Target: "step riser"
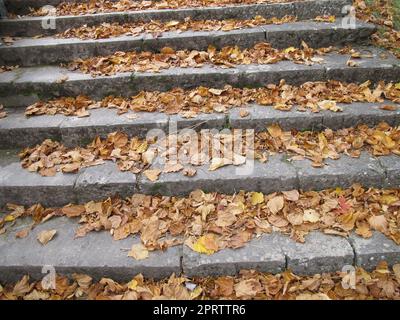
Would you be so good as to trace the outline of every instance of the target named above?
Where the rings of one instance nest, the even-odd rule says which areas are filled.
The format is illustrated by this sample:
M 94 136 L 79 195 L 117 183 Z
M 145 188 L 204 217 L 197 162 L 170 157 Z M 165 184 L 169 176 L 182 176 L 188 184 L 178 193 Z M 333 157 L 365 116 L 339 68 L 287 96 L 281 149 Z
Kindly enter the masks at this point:
M 299 47 L 304 40 L 310 47 L 324 47 L 362 42 L 368 39 L 375 29 L 372 25 L 358 24 L 357 29 L 346 29 L 341 26 L 341 20 L 334 24 L 297 23 L 282 25 L 275 25 L 224 32 L 190 32 L 180 33 L 172 32 L 157 38 L 147 35 L 136 37 L 122 37 L 110 39 L 80 41 L 76 39 L 53 39 L 31 40 L 27 45 L 25 40 L 20 44 L 0 47 L 0 65 L 10 65 L 29 66 L 67 62 L 80 58 L 88 58 L 94 56 L 103 56 L 115 53 L 117 51 L 150 51 L 157 52 L 164 47 L 171 47 L 177 50 L 185 49 L 192 50 L 206 50 L 210 44 L 219 49 L 226 46 L 238 46 L 242 48 L 249 48 L 260 42 L 269 42 L 275 48 L 286 48 L 292 46 Z
M 91 110 L 91 116 L 86 118 L 68 117 L 59 115 L 55 116 L 38 116 L 26 118 L 21 109 L 16 113 L 10 112 L 7 118 L 0 120 L 0 149 L 32 146 L 40 143 L 48 138 L 59 141 L 68 146 L 85 145 L 97 136 L 106 137 L 110 132 L 121 131 L 133 136 L 146 137 L 149 130 L 157 128 L 162 130 L 167 134 L 183 128 L 193 128 L 197 131 L 204 129 L 216 129 L 221 130 L 226 127 L 241 129 L 253 129 L 257 132 L 265 130 L 266 126 L 277 123 L 285 130 L 290 130 L 294 128 L 298 130 L 321 130 L 328 128 L 335 130 L 365 124 L 372 126 L 376 125 L 383 121 L 395 126 L 400 123 L 400 109 L 393 111 L 384 111 L 378 108 L 383 105 L 394 105 L 390 102 L 384 103 L 354 103 L 350 105 L 338 104 L 343 108 L 343 112 L 322 111 L 319 113 L 305 112 L 291 111 L 287 112 L 275 110 L 270 106 L 245 106 L 250 115 L 244 119 L 240 115 L 240 109 L 232 109 L 226 114 L 217 113 L 213 114 L 202 114 L 194 118 L 186 119 L 178 115 L 169 116 L 165 114 L 155 113 L 138 113 L 138 119 L 130 120 L 126 117 L 117 115 L 114 109 Z
M 14 72 L 7 72 L 0 75 L 0 103 L 7 107 L 25 106 L 28 100 L 32 103 L 39 100 L 62 96 L 76 96 L 81 94 L 86 95 L 94 99 L 100 99 L 109 95 L 123 95 L 127 97 L 134 95 L 143 90 L 148 91 L 164 91 L 179 87 L 190 89 L 200 86 L 220 88 L 228 84 L 237 87 L 255 87 L 262 86 L 266 83 L 277 83 L 284 78 L 289 84 L 298 85 L 308 81 L 316 81 L 339 80 L 345 82 L 361 83 L 368 80 L 377 81 L 397 82 L 400 77 L 400 68 L 398 60 L 390 59 L 382 61 L 378 59 L 367 59 L 357 67 L 346 67 L 347 56 L 340 56 L 334 55 L 325 57 L 325 63 L 311 66 L 300 65 L 287 61 L 269 65 L 241 65 L 230 69 L 213 67 L 193 68 L 172 68 L 156 73 L 122 73 L 112 76 L 100 76 L 93 79 L 90 75 L 77 72 L 70 72 L 65 69 L 49 67 L 38 69 L 18 69 Z M 57 83 L 55 82 L 65 76 L 69 77 L 65 82 Z
M 18 14 L 25 14 L 29 13 L 29 8 L 35 8 L 37 9 L 44 6 L 49 5 L 56 6 L 63 2 L 84 2 L 87 0 L 32 0 L 4 0 L 4 2 L 9 12 L 15 13 Z
M 342 7 L 352 4 L 352 0 L 337 0 L 333 1 L 323 0 L 293 3 L 246 5 L 241 6 L 221 7 L 212 7 L 180 9 L 151 10 L 128 12 L 101 13 L 92 15 L 55 17 L 56 29 L 44 29 L 42 26 L 42 17 L 29 17 L 21 19 L 6 19 L 0 22 L 0 34 L 14 36 L 33 36 L 41 34 L 46 35 L 50 35 L 64 31 L 69 28 L 78 27 L 84 24 L 91 25 L 99 24 L 105 22 L 113 22 L 124 23 L 141 21 L 160 20 L 182 20 L 188 17 L 196 20 L 241 19 L 250 19 L 257 15 L 263 16 L 266 18 L 270 18 L 274 17 L 281 18 L 287 15 L 297 16 L 299 20 L 310 19 L 320 15 L 334 15 L 339 17 L 343 16 Z
M 367 187 L 379 187 L 396 188 L 400 187 L 400 163 L 397 156 L 387 156 L 374 158 L 368 153 L 362 153 L 361 158 L 350 158 L 344 155 L 338 160 L 328 160 L 325 168 L 313 168 L 308 160 L 289 162 L 282 156 L 271 156 L 267 163 L 263 164 L 257 161 L 247 167 L 226 166 L 215 171 L 208 171 L 208 165 L 197 167 L 197 174 L 193 177 L 185 177 L 181 172 L 175 173 L 162 174 L 156 182 L 151 182 L 142 175 L 135 175 L 129 172 L 121 172 L 114 163 L 108 162 L 102 165 L 84 169 L 77 174 L 65 174 L 59 173 L 53 177 L 43 177 L 22 168 L 18 161 L 0 169 L 0 207 L 8 203 L 15 203 L 27 205 L 38 203 L 48 206 L 64 205 L 72 202 L 77 203 L 83 203 L 92 200 L 100 200 L 118 194 L 124 197 L 136 193 L 170 195 L 186 195 L 197 189 L 201 189 L 207 192 L 217 192 L 231 194 L 244 190 L 249 191 L 257 191 L 265 193 L 296 189 L 307 190 L 320 190 L 335 187 L 347 188 L 356 183 L 360 183 Z

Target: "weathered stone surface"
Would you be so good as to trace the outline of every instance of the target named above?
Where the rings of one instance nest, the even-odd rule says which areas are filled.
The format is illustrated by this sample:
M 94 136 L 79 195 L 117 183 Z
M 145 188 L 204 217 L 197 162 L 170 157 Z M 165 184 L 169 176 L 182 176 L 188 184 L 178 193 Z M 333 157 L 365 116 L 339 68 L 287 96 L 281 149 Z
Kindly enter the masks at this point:
M 211 113 L 209 114 L 199 114 L 193 118 L 186 118 L 181 115 L 171 115 L 169 118 L 169 126 L 168 133 L 174 133 L 178 130 L 187 129 L 192 129 L 196 131 L 200 131 L 202 129 L 222 129 L 226 126 L 228 122 L 226 114 L 222 113 Z
M 360 183 L 365 186 L 378 187 L 382 187 L 385 177 L 385 173 L 380 165 L 378 160 L 366 152 L 363 152 L 359 158 L 351 158 L 343 154 L 338 160 L 326 160 L 326 165 L 322 168 L 315 168 L 311 166 L 311 161 L 306 160 L 298 161 L 293 161 L 293 165 L 297 170 L 300 187 L 303 190 L 322 190 L 322 189 L 339 187 L 346 188 L 355 183 Z
M 1 53 L 0 63 L 4 65 L 10 65 L 31 66 L 47 64 L 54 64 L 68 62 L 79 58 L 83 59 L 95 56 L 114 54 L 117 51 L 126 51 L 141 50 L 143 40 L 143 36 L 122 36 L 114 38 L 97 40 L 88 39 L 84 40 L 76 38 L 63 39 L 53 38 L 41 38 L 37 39 L 29 38 L 18 40 L 10 46 L 0 46 L 0 55 Z
M 59 127 L 64 118 L 59 115 L 49 116 L 45 115 L 38 117 L 27 117 L 19 110 L 7 110 L 7 117 L 0 120 L 0 148 L 17 147 L 22 147 L 31 146 L 40 143 L 46 139 L 61 140 L 60 128 Z
M 373 47 L 367 47 L 361 48 L 358 51 L 366 55 L 371 55 L 371 58 L 360 59 L 356 59 L 357 66 L 355 67 L 347 66 L 346 64 L 349 59 L 348 55 L 329 54 L 324 57 L 326 69 L 326 79 L 339 80 L 346 82 L 356 82 L 360 83 L 367 79 L 373 82 L 385 81 L 389 82 L 392 81 L 396 82 L 399 78 L 400 67 L 399 60 L 394 58 L 394 56 L 388 52 L 384 52 L 385 58 L 381 56 L 383 52 L 381 49 Z
M 400 186 L 400 157 L 396 155 L 390 155 L 388 156 L 381 157 L 380 156 L 379 161 L 384 170 L 386 174 L 386 177 L 384 183 L 384 187 L 389 188 L 399 188 Z
M 182 20 L 189 16 L 195 20 L 214 19 L 250 19 L 258 15 L 268 18 L 276 17 L 279 18 L 289 15 L 296 16 L 300 19 L 311 19 L 319 15 L 334 15 L 338 17 L 343 16 L 342 7 L 347 4 L 351 4 L 351 0 L 317 0 L 315 1 L 307 1 L 296 3 L 281 3 L 238 5 L 222 7 L 185 8 L 179 9 L 148 10 L 128 12 L 118 12 L 91 14 L 75 16 L 60 16 L 56 17 L 56 29 L 43 29 L 41 26 L 41 17 L 25 17 L 21 19 L 6 19 L 0 23 L 1 34 L 13 36 L 34 36 L 40 34 L 46 34 L 48 35 L 61 32 L 69 28 L 80 26 L 84 24 L 90 25 L 99 24 L 105 22 L 117 22 L 121 23 L 141 21 L 160 20 Z M 20 1 L 7 1 L 7 6 L 12 12 L 27 13 L 27 8 L 34 7 L 43 2 L 34 0 L 27 4 Z M 52 1 L 45 0 L 46 4 L 52 4 Z
M 229 111 L 230 124 L 232 128 L 249 129 L 253 129 L 256 131 L 265 131 L 267 126 L 276 123 L 280 125 L 285 130 L 290 130 L 294 128 L 300 130 L 313 129 L 315 130 L 323 128 L 323 119 L 327 114 L 322 112 L 318 113 L 296 111 L 294 107 L 290 112 L 276 110 L 271 106 L 262 106 L 253 104 L 242 108 L 236 108 Z M 241 117 L 240 114 L 241 109 L 244 109 L 249 112 L 249 115 L 245 117 Z
M 116 164 L 110 161 L 107 161 L 102 165 L 87 168 L 81 173 L 80 173 L 75 185 L 75 190 L 78 203 L 85 203 L 92 200 L 103 200 L 114 195 L 118 195 L 122 197 L 130 196 L 136 192 L 136 175 L 130 172 L 123 172 L 119 170 Z
M 365 239 L 354 234 L 350 236 L 349 240 L 353 247 L 355 252 L 355 261 L 357 265 L 362 267 L 367 270 L 370 271 L 374 270 L 377 265 L 380 261 L 385 261 L 391 266 L 397 263 L 400 263 L 400 246 L 388 238 L 383 234 L 379 232 L 374 232 L 372 237 Z
M 294 1 L 293 4 L 294 11 L 299 20 L 302 19 L 309 19 L 309 17 L 314 17 L 322 15 L 333 15 L 339 17 L 343 16 L 348 13 L 342 9 L 346 6 L 352 5 L 352 0 L 340 0 L 338 1 Z
M 237 249 L 224 249 L 212 255 L 206 255 L 195 252 L 186 246 L 183 247 L 183 258 L 182 263 L 183 271 L 186 276 L 210 276 L 233 275 L 237 275 L 241 269 L 254 269 L 262 272 L 277 273 L 284 271 L 286 261 L 280 246 L 281 242 L 281 237 L 276 234 L 268 234 L 255 239 L 248 243 L 244 247 Z
M 43 177 L 36 173 L 29 172 L 28 170 L 22 168 L 20 163 L 16 162 L 1 168 L 0 179 L 0 192 L 2 195 L 0 207 L 6 203 L 15 203 L 23 205 L 31 205 L 36 203 L 40 203 L 45 206 L 53 206 L 62 205 L 76 201 L 74 190 L 73 190 L 77 175 L 73 174 L 67 174 L 57 173 L 56 176 L 50 177 Z
M 159 130 L 166 131 L 168 126 L 168 116 L 163 113 L 155 113 L 139 112 L 134 114 L 136 118 L 130 118 L 132 113 L 118 115 L 115 109 L 96 109 L 90 111 L 91 116 L 82 118 L 76 117 L 65 117 L 60 127 L 63 143 L 68 146 L 76 146 L 77 144 L 81 144 L 85 145 L 97 136 L 105 137 L 110 133 L 116 131 L 121 131 L 128 134 L 130 136 L 135 136 L 146 137 L 150 130 Z
M 228 166 L 220 168 L 215 171 L 208 171 L 209 165 L 198 167 L 194 167 L 197 171 L 196 175 L 192 177 L 183 176 L 182 172 L 162 174 L 156 182 L 152 182 L 142 175 L 139 181 L 139 191 L 148 194 L 177 195 L 182 195 L 187 194 L 196 189 L 201 189 L 206 192 L 212 192 L 217 191 L 221 193 L 225 193 L 232 194 L 241 190 L 254 191 L 260 191 L 266 193 L 270 193 L 279 190 L 288 190 L 297 189 L 298 187 L 295 169 L 280 156 L 274 156 L 269 159 L 267 163 L 263 164 L 258 161 L 254 161 L 254 166 L 247 160 L 248 165 L 240 166 Z
M 149 252 L 149 258 L 142 260 L 137 260 L 127 255 L 132 245 L 141 241 L 137 238 L 131 237 L 118 241 L 114 241 L 108 231 L 92 232 L 81 238 L 74 238 L 76 230 L 78 226 L 77 222 L 67 218 L 54 218 L 34 228 L 25 239 L 15 239 L 15 233 L 23 228 L 23 225 L 13 231 L 0 236 L 0 250 L 2 254 L 0 265 L 0 281 L 4 283 L 14 282 L 20 279 L 24 274 L 29 274 L 32 279 L 41 279 L 46 273 L 42 274 L 42 267 L 47 266 L 55 267 L 56 273 L 70 276 L 74 273 L 80 273 L 89 274 L 97 280 L 103 277 L 108 277 L 118 281 L 129 281 L 137 274 L 141 273 L 146 277 L 158 279 L 168 277 L 173 273 L 179 274 L 181 270 L 180 265 L 180 259 L 182 255 L 180 246 L 170 248 L 166 251 Z M 57 230 L 55 237 L 45 246 L 41 245 L 36 239 L 41 230 Z
M 309 21 L 303 21 L 278 25 L 268 25 L 262 26 L 266 33 L 266 41 L 270 43 L 275 47 L 280 48 L 286 48 L 290 46 L 301 46 L 303 41 L 311 47 L 327 47 L 333 44 L 337 45 L 349 43 L 360 43 L 366 40 L 375 30 L 375 26 L 360 21 L 356 21 L 354 29 L 347 28 L 343 23 L 342 19 L 338 19 L 333 23 L 324 23 Z
M 157 51 L 167 46 L 179 50 L 185 49 L 194 50 L 207 50 L 209 45 L 215 46 L 217 48 L 221 48 L 225 46 L 232 46 L 237 45 L 242 48 L 251 47 L 257 43 L 265 41 L 265 31 L 260 27 L 256 27 L 252 28 L 247 28 L 239 30 L 223 31 L 196 31 L 174 32 L 164 32 L 160 37 L 155 37 L 150 34 L 145 34 L 141 50 L 149 51 Z
M 344 266 L 349 265 L 353 265 L 354 261 L 354 254 L 351 246 L 347 239 L 343 238 L 324 234 L 320 232 L 311 232 L 306 238 L 305 243 L 298 243 L 288 238 L 281 237 L 281 243 L 282 249 L 287 258 L 287 268 L 296 274 L 303 275 L 327 272 L 332 272 L 341 271 Z
M 393 67 L 398 64 L 398 60 L 389 55 L 387 59 L 382 59 L 379 54 L 384 51 L 377 49 L 370 49 L 374 53 L 372 58 L 358 59 L 360 66 L 351 68 L 346 65 L 349 55 L 327 54 L 324 63 L 308 66 L 287 61 L 268 65 L 239 65 L 234 68 L 223 68 L 212 66 L 204 66 L 200 68 L 173 68 L 162 70 L 158 73 L 121 73 L 111 76 L 99 76 L 94 78 L 90 75 L 77 72 L 73 72 L 57 67 L 46 67 L 22 68 L 9 72 L 0 73 L 0 103 L 6 106 L 10 105 L 10 100 L 20 96 L 30 95 L 33 91 L 39 96 L 46 98 L 63 95 L 73 95 L 84 94 L 94 98 L 100 98 L 112 94 L 121 94 L 125 96 L 130 96 L 141 90 L 168 90 L 176 87 L 193 88 L 198 86 L 217 87 L 222 87 L 227 84 L 235 86 L 262 86 L 269 83 L 277 83 L 283 78 L 290 84 L 299 84 L 309 81 L 323 81 L 329 79 L 333 79 L 351 82 L 361 82 L 371 79 L 395 81 L 400 77 L 400 67 Z M 65 82 L 57 83 L 59 79 L 65 76 L 69 77 Z

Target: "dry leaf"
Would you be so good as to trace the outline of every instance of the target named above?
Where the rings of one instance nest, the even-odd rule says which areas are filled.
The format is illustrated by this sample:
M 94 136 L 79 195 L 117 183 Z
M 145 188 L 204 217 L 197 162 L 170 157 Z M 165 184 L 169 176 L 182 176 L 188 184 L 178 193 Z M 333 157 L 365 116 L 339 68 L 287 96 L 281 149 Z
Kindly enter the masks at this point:
M 45 230 L 39 233 L 37 239 L 42 245 L 46 245 L 49 241 L 51 241 L 57 232 L 57 230 L 53 230 L 55 229 L 51 230 Z
M 148 169 L 150 170 L 145 170 L 143 173 L 149 180 L 153 182 L 158 180 L 159 176 L 161 172 L 159 169 Z
M 281 196 L 275 196 L 267 202 L 267 208 L 274 214 L 278 213 L 283 208 L 284 204 L 284 198 Z
M 137 260 L 142 260 L 148 258 L 149 254 L 148 250 L 146 248 L 143 244 L 139 243 L 141 244 L 133 244 L 128 254 L 129 257 L 132 257 Z

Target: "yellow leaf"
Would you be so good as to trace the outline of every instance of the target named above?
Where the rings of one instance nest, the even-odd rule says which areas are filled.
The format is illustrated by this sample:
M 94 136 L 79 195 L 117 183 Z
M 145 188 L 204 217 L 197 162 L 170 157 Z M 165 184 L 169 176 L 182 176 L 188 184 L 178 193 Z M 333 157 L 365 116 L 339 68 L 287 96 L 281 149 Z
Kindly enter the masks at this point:
M 199 286 L 197 286 L 190 294 L 190 298 L 193 299 L 197 298 L 202 292 L 203 291 L 201 287 Z
M 296 48 L 292 47 L 289 47 L 285 49 L 284 52 L 287 53 L 293 52 L 296 51 Z
M 15 220 L 15 217 L 11 215 L 7 215 L 4 219 L 5 222 L 11 222 Z
M 138 284 L 137 280 L 133 279 L 127 284 L 127 286 L 130 290 L 134 290 L 137 286 Z
M 343 188 L 337 187 L 334 192 L 336 192 L 334 193 L 338 196 L 342 196 L 344 193 L 345 192 L 341 189 Z
M 195 242 L 193 246 L 193 250 L 199 253 L 210 255 L 214 253 L 218 250 L 218 246 L 215 240 L 215 236 L 212 234 L 208 234 L 201 237 Z
M 399 82 L 395 84 L 395 88 L 399 90 L 400 90 L 400 82 Z
M 253 206 L 259 204 L 263 203 L 264 201 L 264 197 L 263 193 L 259 192 L 252 192 L 251 195 L 251 203 Z
M 380 202 L 383 204 L 390 205 L 400 200 L 399 199 L 399 198 L 393 195 L 384 195 L 380 198 Z

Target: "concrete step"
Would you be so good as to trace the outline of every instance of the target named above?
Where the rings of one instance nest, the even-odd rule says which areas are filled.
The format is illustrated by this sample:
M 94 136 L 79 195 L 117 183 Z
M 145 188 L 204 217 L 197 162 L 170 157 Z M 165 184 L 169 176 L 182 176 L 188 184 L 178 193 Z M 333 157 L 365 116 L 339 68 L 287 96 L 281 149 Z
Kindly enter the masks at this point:
M 57 274 L 70 276 L 74 273 L 82 273 L 90 275 L 96 280 L 105 277 L 120 281 L 130 281 L 136 274 L 141 273 L 147 278 L 160 279 L 168 277 L 173 273 L 185 275 L 189 277 L 235 275 L 242 269 L 254 269 L 262 272 L 279 273 L 289 268 L 294 274 L 307 275 L 318 273 L 342 271 L 345 266 L 360 266 L 367 270 L 373 270 L 381 260 L 386 260 L 390 267 L 400 261 L 400 247 L 381 233 L 375 232 L 371 238 L 365 239 L 353 234 L 348 238 L 326 235 L 320 232 L 312 232 L 307 236 L 304 244 L 298 243 L 279 233 L 266 234 L 254 239 L 243 247 L 238 249 L 225 249 L 209 256 L 197 253 L 184 245 L 175 246 L 164 251 L 150 251 L 148 259 L 136 260 L 126 255 L 132 245 L 141 241 L 136 237 L 131 237 L 115 242 L 107 231 L 93 232 L 81 238 L 74 239 L 75 230 L 78 225 L 77 221 L 63 217 L 64 218 L 54 218 L 34 228 L 25 239 L 15 239 L 16 232 L 29 225 L 30 221 L 26 219 L 18 223 L 8 232 L 0 236 L 0 249 L 2 253 L 2 259 L 0 263 L 0 280 L 1 284 L 19 281 L 24 274 L 29 274 L 32 279 L 41 280 L 48 271 L 42 268 L 52 266 Z M 42 230 L 57 229 L 56 237 L 45 246 L 41 245 L 36 238 Z
M 0 65 L 8 65 L 31 66 L 45 64 L 54 64 L 66 62 L 80 58 L 86 58 L 94 56 L 103 56 L 112 54 L 118 51 L 150 51 L 157 52 L 164 47 L 170 47 L 176 50 L 206 50 L 210 44 L 219 49 L 226 46 L 238 46 L 242 48 L 252 47 L 259 42 L 269 42 L 275 48 L 286 48 L 292 46 L 299 47 L 304 40 L 310 47 L 325 47 L 364 42 L 376 30 L 375 26 L 357 20 L 354 28 L 350 28 L 339 18 L 333 23 L 329 23 L 310 21 L 297 22 L 278 25 L 267 25 L 228 31 L 202 31 L 166 32 L 156 37 L 150 34 L 144 34 L 137 36 L 120 36 L 107 39 L 89 40 L 82 40 L 74 38 L 64 39 L 50 37 L 37 39 L 31 38 L 26 38 L 16 41 L 10 45 L 0 45 Z
M 99 200 L 117 194 L 124 197 L 134 193 L 170 195 L 185 195 L 196 189 L 201 189 L 208 192 L 216 192 L 232 194 L 241 190 L 269 193 L 285 190 L 299 189 L 306 190 L 319 190 L 335 187 L 349 187 L 355 183 L 361 183 L 366 187 L 379 187 L 398 188 L 400 184 L 400 163 L 398 156 L 393 155 L 389 156 L 373 157 L 369 152 L 363 152 L 359 158 L 353 158 L 343 155 L 337 160 L 327 160 L 324 168 L 313 168 L 309 160 L 287 161 L 287 154 L 279 154 L 270 157 L 266 163 L 248 161 L 242 166 L 226 166 L 214 171 L 207 170 L 210 165 L 196 166 L 197 173 L 192 177 L 183 176 L 182 172 L 161 174 L 155 183 L 147 179 L 146 175 L 119 171 L 116 164 L 108 160 L 104 164 L 86 168 L 75 174 L 59 173 L 52 177 L 45 177 L 22 168 L 21 164 L 16 155 L 17 151 L 2 150 L 0 159 L 0 207 L 7 203 L 17 203 L 26 205 L 40 203 L 47 206 L 62 205 L 70 203 L 81 203 L 93 200 Z M 156 163 L 152 168 L 164 167 Z
M 6 106 L 25 106 L 39 100 L 62 96 L 76 96 L 82 94 L 94 99 L 100 99 L 109 95 L 118 95 L 131 96 L 143 90 L 148 91 L 164 91 L 179 87 L 186 89 L 202 86 L 219 88 L 228 84 L 238 87 L 250 87 L 261 86 L 267 83 L 278 83 L 283 78 L 290 84 L 299 84 L 309 81 L 319 81 L 336 80 L 360 83 L 368 80 L 377 81 L 393 81 L 397 82 L 400 77 L 400 62 L 393 55 L 384 50 L 373 47 L 361 47 L 355 49 L 372 57 L 356 59 L 357 66 L 347 66 L 350 55 L 344 54 L 331 53 L 324 56 L 324 61 L 310 66 L 284 61 L 275 64 L 263 65 L 238 65 L 234 68 L 224 68 L 208 65 L 198 68 L 171 68 L 162 70 L 158 73 L 142 72 L 128 72 L 120 73 L 110 76 L 98 76 L 94 78 L 91 75 L 58 67 L 47 66 L 16 69 L 12 71 L 0 73 L 0 104 Z
M 78 27 L 85 24 L 90 25 L 99 24 L 105 22 L 111 23 L 116 22 L 124 23 L 141 21 L 160 20 L 182 20 L 189 16 L 195 20 L 218 19 L 250 19 L 257 15 L 260 15 L 266 18 L 270 18 L 274 17 L 281 18 L 287 15 L 297 16 L 299 20 L 312 19 L 320 15 L 332 15 L 341 17 L 348 13 L 343 8 L 347 5 L 351 5 L 351 0 L 309 0 L 305 1 L 297 1 L 282 3 L 259 3 L 244 5 L 234 5 L 222 7 L 204 7 L 173 9 L 129 11 L 79 15 L 75 16 L 59 16 L 55 17 L 55 29 L 44 29 L 42 26 L 43 17 L 22 17 L 15 19 L 6 19 L 0 20 L 0 35 L 23 36 L 50 35 L 64 31 L 69 28 Z M 7 6 L 10 12 L 27 13 L 27 9 L 30 7 L 38 8 L 44 5 L 54 5 L 59 0 L 20 0 L 18 1 L 8 1 Z
M 296 105 L 290 112 L 277 110 L 270 106 L 263 106 L 251 104 L 244 108 L 250 113 L 245 117 L 240 116 L 240 108 L 233 108 L 224 113 L 199 114 L 196 118 L 185 118 L 180 115 L 168 115 L 163 113 L 131 112 L 119 116 L 114 109 L 95 109 L 90 111 L 90 117 L 80 117 L 57 115 L 52 116 L 48 115 L 25 117 L 23 108 L 6 109 L 7 117 L 0 120 L 0 149 L 33 146 L 48 138 L 59 141 L 68 146 L 85 145 L 97 136 L 106 137 L 110 132 L 121 131 L 133 136 L 145 137 L 151 129 L 160 129 L 168 134 L 184 128 L 193 128 L 198 131 L 202 129 L 216 129 L 220 130 L 224 128 L 253 129 L 257 132 L 265 130 L 266 126 L 277 123 L 285 130 L 295 129 L 300 130 L 321 130 L 326 128 L 337 129 L 356 126 L 363 123 L 372 126 L 384 121 L 396 127 L 400 121 L 400 105 L 388 101 L 380 103 L 371 103 L 357 102 L 349 104 L 337 104 L 344 110 L 341 112 L 323 111 L 316 113 L 309 111 L 296 111 Z M 397 110 L 383 110 L 379 107 L 390 105 L 396 106 Z M 132 114 L 136 114 L 137 118 L 131 118 Z

